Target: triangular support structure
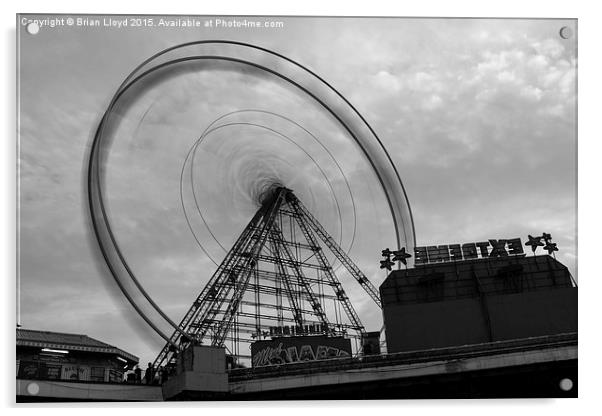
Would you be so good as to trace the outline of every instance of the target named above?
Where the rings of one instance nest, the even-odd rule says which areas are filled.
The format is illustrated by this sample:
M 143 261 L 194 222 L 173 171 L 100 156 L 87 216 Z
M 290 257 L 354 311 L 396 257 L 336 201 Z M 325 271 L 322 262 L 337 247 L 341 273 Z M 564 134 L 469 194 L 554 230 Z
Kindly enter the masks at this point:
M 255 341 L 281 335 L 320 334 L 328 336 L 354 336 L 359 339 L 366 331 L 320 244 L 320 239 L 375 302 L 380 307 L 378 291 L 291 190 L 276 186 L 264 199 L 262 204 L 179 324 L 179 331 L 175 331 L 154 362 L 155 367 L 172 364 L 178 353 L 191 344 L 226 347 L 228 354 L 239 359 L 249 358 L 244 347 Z

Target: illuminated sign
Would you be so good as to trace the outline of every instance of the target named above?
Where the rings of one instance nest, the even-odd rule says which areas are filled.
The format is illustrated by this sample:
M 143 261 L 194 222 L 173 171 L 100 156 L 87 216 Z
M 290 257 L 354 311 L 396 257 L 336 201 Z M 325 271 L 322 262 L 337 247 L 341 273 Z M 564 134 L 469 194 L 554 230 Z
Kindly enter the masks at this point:
M 431 263 L 465 260 L 483 258 L 524 255 L 523 247 L 520 238 L 515 238 L 511 239 L 490 239 L 484 242 L 431 246 L 415 247 L 414 252 L 414 261 L 415 265 Z
M 351 340 L 341 337 L 309 336 L 297 337 L 276 338 L 272 340 L 262 340 L 251 344 L 252 366 L 255 367 L 300 362 L 325 360 L 335 358 L 351 357 Z

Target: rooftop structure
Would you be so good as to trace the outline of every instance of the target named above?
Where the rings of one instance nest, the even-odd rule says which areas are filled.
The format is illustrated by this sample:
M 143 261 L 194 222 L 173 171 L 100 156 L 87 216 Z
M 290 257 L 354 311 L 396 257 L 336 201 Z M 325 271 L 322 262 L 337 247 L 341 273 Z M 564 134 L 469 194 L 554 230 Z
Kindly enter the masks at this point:
M 405 270 L 392 271 L 380 287 L 388 352 L 396 352 L 457 346 L 577 332 L 577 289 L 567 268 L 549 255 L 539 256 L 506 256 L 428 264 Z

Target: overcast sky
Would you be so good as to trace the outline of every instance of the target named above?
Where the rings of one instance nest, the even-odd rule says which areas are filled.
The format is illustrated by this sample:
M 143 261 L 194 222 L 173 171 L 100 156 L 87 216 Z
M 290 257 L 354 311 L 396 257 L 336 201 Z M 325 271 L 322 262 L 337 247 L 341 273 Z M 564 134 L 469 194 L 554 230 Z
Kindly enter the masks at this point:
M 371 124 L 391 156 L 405 186 L 413 212 L 418 245 L 470 242 L 491 238 L 511 238 L 550 232 L 560 249 L 556 256 L 576 276 L 576 38 L 564 39 L 559 36 L 560 27 L 570 26 L 576 34 L 575 21 L 545 20 L 363 19 L 282 18 L 284 29 L 93 28 L 71 27 L 42 28 L 34 37 L 20 28 L 20 321 L 25 328 L 84 333 L 127 350 L 145 361 L 152 360 L 164 343 L 135 313 L 100 262 L 87 217 L 84 181 L 90 139 L 115 90 L 129 72 L 143 60 L 166 47 L 193 40 L 214 39 L 238 40 L 270 48 L 307 66 L 340 91 Z M 182 236 L 175 221 L 177 200 L 164 193 L 167 202 L 143 217 L 128 247 L 161 302 L 172 318 L 178 321 L 208 277 L 197 277 L 201 269 L 207 275 L 212 263 L 201 254 L 190 233 Z M 190 141 L 177 146 L 135 147 L 132 140 L 123 145 L 123 151 L 139 156 L 131 172 L 156 174 L 149 183 L 177 192 L 180 165 L 170 176 L 168 151 L 176 157 L 189 148 Z M 185 84 L 170 91 L 171 98 L 151 110 L 148 126 L 161 127 L 162 108 L 181 115 L 184 109 L 202 109 L 211 99 L 190 93 L 211 85 L 220 100 L 235 99 L 226 81 L 199 78 L 196 85 Z M 135 208 L 140 196 L 154 197 L 143 187 L 130 194 L 125 188 L 112 206 L 120 213 Z M 373 257 L 376 269 L 379 252 L 370 253 L 360 242 L 355 254 L 366 273 L 379 284 L 385 276 L 377 270 L 367 270 Z M 280 111 L 294 113 L 294 97 L 277 104 Z M 376 323 L 375 311 L 360 301 L 367 322 Z M 181 277 L 177 284 L 158 280 L 167 273 Z M 182 239 L 157 239 L 166 229 Z M 118 190 L 119 169 L 114 171 L 114 190 Z M 311 111 L 297 117 L 310 124 Z M 228 108 L 237 108 L 242 98 L 238 97 Z M 205 127 L 212 112 L 198 122 Z M 151 132 L 138 131 L 139 137 L 151 137 Z M 268 87 L 260 82 L 255 86 L 264 91 Z

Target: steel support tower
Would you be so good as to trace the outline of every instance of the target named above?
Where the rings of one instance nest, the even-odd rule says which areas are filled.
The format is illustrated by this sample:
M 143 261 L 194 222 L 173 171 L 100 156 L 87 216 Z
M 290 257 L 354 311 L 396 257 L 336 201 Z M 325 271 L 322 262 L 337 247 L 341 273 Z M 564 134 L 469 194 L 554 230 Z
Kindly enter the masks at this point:
M 290 189 L 275 186 L 264 197 L 260 207 L 190 308 L 173 334 L 154 362 L 155 368 L 173 363 L 178 353 L 191 343 L 225 347 L 228 354 L 237 360 L 250 359 L 250 343 L 277 335 L 304 334 L 308 333 L 335 336 L 361 337 L 366 330 L 335 273 L 321 242 L 364 289 L 380 308 L 379 292 Z

